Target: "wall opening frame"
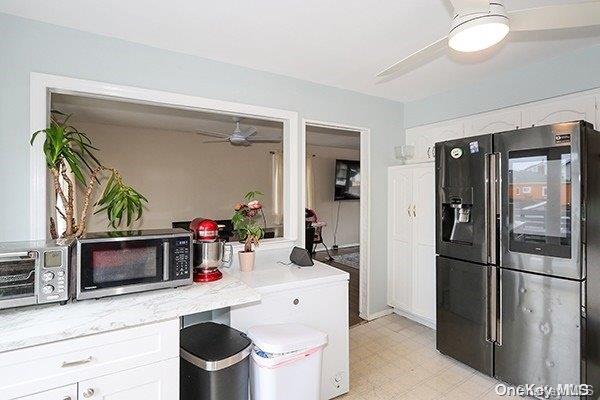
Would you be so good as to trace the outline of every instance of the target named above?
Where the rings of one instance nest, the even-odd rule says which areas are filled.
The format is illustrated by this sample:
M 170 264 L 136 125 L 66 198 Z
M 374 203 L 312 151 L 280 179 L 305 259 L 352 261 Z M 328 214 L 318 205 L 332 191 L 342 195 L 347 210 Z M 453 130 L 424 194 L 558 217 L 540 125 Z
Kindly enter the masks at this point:
M 57 93 L 109 99 L 113 100 L 178 108 L 264 119 L 281 122 L 283 126 L 284 180 L 283 188 L 284 196 L 283 202 L 284 230 L 283 237 L 265 240 L 258 249 L 284 248 L 303 242 L 304 228 L 304 210 L 299 201 L 299 190 L 302 180 L 299 167 L 299 136 L 297 112 L 163 91 L 39 73 L 30 73 L 30 129 L 27 133 L 27 143 L 31 133 L 47 127 L 52 93 Z M 37 140 L 30 149 L 29 234 L 30 240 L 48 239 L 48 223 L 49 219 L 47 205 L 49 183 L 47 169 L 43 152 L 43 140 Z M 247 188 L 239 188 L 242 193 Z
M 300 157 L 302 174 L 301 191 L 301 198 L 302 210 L 304 210 L 306 203 L 306 136 L 307 126 L 310 126 L 340 130 L 359 132 L 360 136 L 360 155 L 361 175 L 360 198 L 360 225 L 359 229 L 360 257 L 360 261 L 359 274 L 360 278 L 359 295 L 359 316 L 364 319 L 369 320 L 374 319 L 369 310 L 370 265 L 370 221 L 371 217 L 370 208 L 370 173 L 371 169 L 370 150 L 370 143 L 371 133 L 369 128 L 348 125 L 340 123 L 323 121 L 308 119 L 302 119 L 301 142 L 301 152 Z

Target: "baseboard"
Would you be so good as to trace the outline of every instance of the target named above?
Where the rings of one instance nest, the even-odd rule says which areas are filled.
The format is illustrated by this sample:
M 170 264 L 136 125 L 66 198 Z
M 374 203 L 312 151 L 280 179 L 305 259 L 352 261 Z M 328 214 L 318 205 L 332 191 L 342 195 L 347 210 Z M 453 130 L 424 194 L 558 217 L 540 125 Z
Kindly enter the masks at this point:
M 391 311 L 399 315 L 407 318 L 420 324 L 424 325 L 433 329 L 434 330 L 436 330 L 436 321 L 416 315 L 410 312 L 401 309 L 395 308 Z
M 359 316 L 364 319 L 368 321 L 370 321 L 389 315 L 393 313 L 395 309 L 390 308 L 378 312 L 366 315 L 367 316 L 359 315 Z

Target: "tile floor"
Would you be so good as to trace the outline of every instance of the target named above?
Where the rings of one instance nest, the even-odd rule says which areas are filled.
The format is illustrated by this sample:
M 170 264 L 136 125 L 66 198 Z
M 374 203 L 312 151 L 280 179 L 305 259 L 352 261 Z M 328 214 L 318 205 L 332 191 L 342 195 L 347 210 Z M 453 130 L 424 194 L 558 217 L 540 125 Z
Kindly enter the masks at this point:
M 345 400 L 391 400 L 412 399 L 416 400 L 455 399 L 465 400 L 476 399 L 505 399 L 509 396 L 499 397 L 494 390 L 497 381 L 484 375 L 437 352 L 435 348 L 435 331 L 398 315 L 391 315 L 350 328 L 350 393 L 339 398 Z

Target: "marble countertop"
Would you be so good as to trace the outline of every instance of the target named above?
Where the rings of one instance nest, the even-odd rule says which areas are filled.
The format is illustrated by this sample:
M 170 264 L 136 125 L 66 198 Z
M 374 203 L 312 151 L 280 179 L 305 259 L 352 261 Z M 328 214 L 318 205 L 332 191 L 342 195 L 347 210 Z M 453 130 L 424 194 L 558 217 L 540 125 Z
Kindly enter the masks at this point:
M 70 303 L 62 306 L 57 304 L 5 310 L 0 310 L 0 352 L 8 351 L 72 338 L 162 321 L 211 310 L 260 301 L 261 294 L 329 283 L 349 279 L 349 274 L 343 271 L 319 262 L 311 267 L 300 267 L 288 264 L 291 249 L 257 251 L 254 271 L 248 272 L 240 272 L 236 256 L 232 267 L 222 269 L 224 273 L 223 279 L 215 282 L 199 284 L 173 289 L 165 289 Z
M 62 306 L 57 304 L 5 310 L 0 310 L 0 352 L 11 350 L 93 334 L 157 322 L 205 311 L 253 302 L 260 300 L 260 293 L 232 275 L 224 274 L 223 279 L 215 282 L 199 284 L 173 289 L 166 289 L 70 303 Z
M 289 265 L 289 255 L 292 249 L 280 249 L 276 250 L 257 251 L 254 271 L 248 272 L 241 272 L 236 262 L 233 263 L 232 267 L 223 269 L 226 275 L 232 276 L 241 281 L 245 284 L 261 293 L 267 293 L 323 284 L 344 280 L 349 280 L 349 273 L 317 261 L 314 262 L 315 265 L 310 267 L 299 267 L 293 264 Z

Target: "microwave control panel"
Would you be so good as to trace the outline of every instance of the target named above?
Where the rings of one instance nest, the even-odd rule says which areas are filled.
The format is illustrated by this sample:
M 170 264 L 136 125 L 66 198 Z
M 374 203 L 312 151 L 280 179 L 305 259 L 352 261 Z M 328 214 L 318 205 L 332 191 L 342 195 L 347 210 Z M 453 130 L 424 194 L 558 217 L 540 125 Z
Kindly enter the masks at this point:
M 172 259 L 173 275 L 172 279 L 185 279 L 191 277 L 191 239 L 187 237 L 179 237 L 172 240 Z

